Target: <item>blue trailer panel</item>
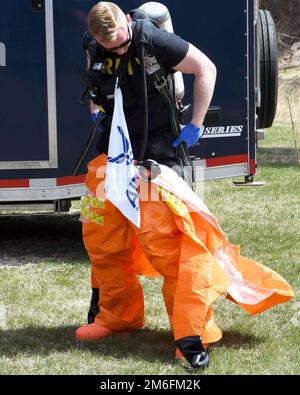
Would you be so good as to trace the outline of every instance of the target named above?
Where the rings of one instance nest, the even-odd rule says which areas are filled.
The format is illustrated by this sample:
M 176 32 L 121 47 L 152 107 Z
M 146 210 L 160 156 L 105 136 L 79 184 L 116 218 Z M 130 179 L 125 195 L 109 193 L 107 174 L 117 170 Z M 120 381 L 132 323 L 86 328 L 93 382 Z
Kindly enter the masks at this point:
M 86 61 L 81 45 L 82 34 L 87 30 L 86 16 L 96 0 L 48 0 L 40 1 L 12 0 L 3 4 L 0 19 L 0 131 L 1 135 L 0 154 L 0 203 L 15 202 L 52 202 L 81 197 L 84 190 L 83 183 L 87 162 L 98 154 L 93 148 L 85 159 L 77 176 L 72 175 L 73 169 L 80 156 L 93 127 L 87 107 L 79 105 L 78 99 L 85 85 L 81 73 L 85 68 Z M 241 176 L 251 177 L 255 174 L 256 157 L 256 112 L 258 105 L 259 81 L 257 71 L 258 54 L 257 39 L 258 0 L 240 0 L 189 2 L 186 7 L 180 0 L 161 0 L 169 8 L 175 32 L 196 46 L 211 58 L 218 68 L 218 78 L 212 103 L 204 123 L 206 132 L 199 143 L 189 151 L 195 162 L 204 166 L 205 179 Z M 118 4 L 125 12 L 142 5 L 145 1 L 133 0 L 118 0 Z M 184 75 L 186 92 L 184 103 L 192 102 L 192 77 Z
M 1 10 L 0 19 L 1 33 L 1 41 L 6 45 L 6 67 L 1 67 L 0 72 L 1 84 L 0 97 L 1 143 L 0 148 L 1 168 L 5 167 L 4 162 L 23 162 L 35 160 L 47 160 L 49 149 L 48 141 L 47 110 L 47 77 L 46 60 L 45 13 L 33 13 L 29 7 L 27 1 L 10 0 Z M 14 20 L 14 26 L 12 29 L 12 16 Z

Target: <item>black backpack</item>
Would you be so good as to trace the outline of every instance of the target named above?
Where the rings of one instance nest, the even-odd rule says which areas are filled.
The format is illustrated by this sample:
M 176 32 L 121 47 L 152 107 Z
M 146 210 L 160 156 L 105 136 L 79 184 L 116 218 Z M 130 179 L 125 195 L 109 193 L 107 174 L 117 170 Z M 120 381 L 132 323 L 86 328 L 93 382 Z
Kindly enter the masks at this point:
M 191 107 L 190 105 L 184 106 L 176 100 L 174 81 L 172 77 L 172 73 L 167 70 L 159 63 L 154 55 L 154 52 L 150 44 L 146 45 L 143 41 L 144 30 L 147 26 L 146 19 L 159 28 L 156 22 L 148 17 L 146 13 L 140 9 L 134 9 L 128 13 L 136 23 L 134 31 L 133 39 L 137 53 L 142 65 L 144 92 L 144 137 L 139 162 L 143 161 L 147 143 L 148 131 L 148 112 L 147 83 L 153 84 L 161 96 L 169 111 L 171 125 L 174 138 L 177 138 L 181 131 L 180 123 L 184 123 L 184 117 Z M 104 53 L 99 46 L 97 42 L 88 31 L 83 35 L 82 44 L 84 51 L 88 54 L 90 61 L 90 66 L 86 73 L 85 82 L 86 80 L 86 87 L 80 98 L 81 104 L 86 104 L 84 99 L 88 93 L 90 100 L 94 100 L 99 93 L 97 86 L 93 86 L 90 76 L 91 70 L 96 67 L 98 71 L 104 65 L 100 61 L 104 59 Z M 187 174 L 186 169 L 192 165 L 189 156 L 188 151 L 185 145 L 181 144 L 177 149 L 178 157 L 180 161 L 185 180 L 192 186 L 192 179 L 191 174 Z M 123 70 L 127 67 L 127 63 L 117 71 L 121 74 Z M 130 58 L 130 54 L 128 54 L 128 59 Z

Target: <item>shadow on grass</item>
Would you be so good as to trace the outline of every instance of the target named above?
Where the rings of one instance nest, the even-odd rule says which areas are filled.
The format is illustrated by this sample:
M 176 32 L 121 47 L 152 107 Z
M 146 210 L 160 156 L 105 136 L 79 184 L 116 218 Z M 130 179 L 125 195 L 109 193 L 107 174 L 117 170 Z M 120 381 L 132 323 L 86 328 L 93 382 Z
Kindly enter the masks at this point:
M 133 357 L 141 359 L 149 362 L 160 361 L 166 362 L 174 359 L 175 345 L 171 331 L 165 330 L 158 331 L 146 328 L 123 335 L 107 337 L 100 341 L 96 342 L 81 342 L 74 339 L 74 334 L 77 327 L 71 326 L 62 327 L 44 328 L 43 327 L 8 330 L 4 330 L 0 331 L 0 356 L 11 357 L 21 353 L 36 355 L 47 355 L 58 352 L 69 352 L 73 350 L 89 351 L 95 355 L 115 357 L 120 359 L 124 358 Z M 223 339 L 219 342 L 217 347 L 234 348 L 242 347 L 251 349 L 264 342 L 264 338 L 253 335 L 245 335 L 235 332 L 224 332 Z M 214 347 L 211 350 L 213 353 Z
M 264 148 L 260 147 L 258 150 L 258 166 L 262 166 L 283 167 L 298 166 L 297 163 L 296 153 L 294 149 L 288 148 L 276 148 L 268 147 Z
M 232 348 L 237 349 L 241 347 L 245 349 L 250 349 L 254 348 L 258 345 L 263 343 L 266 341 L 265 337 L 261 336 L 257 336 L 252 334 L 242 334 L 238 332 L 234 331 L 225 331 L 223 332 L 223 336 L 218 345 L 227 348 Z
M 37 263 L 43 260 L 48 261 L 55 261 L 67 263 L 71 263 L 88 260 L 88 258 L 83 244 L 81 232 L 81 223 L 79 220 L 79 215 L 64 215 L 60 216 L 54 215 L 34 215 L 11 217 L 5 217 L 0 215 L 0 248 L 1 252 L 0 259 L 0 265 L 6 265 L 17 266 L 29 263 Z

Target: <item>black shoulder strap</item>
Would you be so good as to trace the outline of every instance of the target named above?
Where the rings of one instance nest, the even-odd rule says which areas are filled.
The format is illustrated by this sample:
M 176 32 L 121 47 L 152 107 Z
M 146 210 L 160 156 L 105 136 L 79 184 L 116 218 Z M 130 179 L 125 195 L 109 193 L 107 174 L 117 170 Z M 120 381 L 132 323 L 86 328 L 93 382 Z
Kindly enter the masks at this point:
M 153 75 L 156 71 L 160 78 L 168 73 L 166 69 L 159 63 L 154 54 L 153 48 L 149 41 L 149 37 L 151 34 L 151 23 L 154 23 L 150 19 L 144 20 L 146 19 L 137 19 L 135 28 L 133 34 L 133 38 L 135 45 L 136 51 L 138 55 L 139 59 L 142 59 L 141 49 L 143 45 L 145 60 L 145 67 L 148 77 Z M 151 22 L 149 25 L 149 20 Z
M 150 19 L 146 13 L 142 10 L 138 8 L 137 8 L 130 11 L 129 12 L 130 17 L 134 20 L 143 19 Z
M 138 55 L 142 62 L 144 75 L 147 74 L 147 80 L 154 84 L 155 87 L 169 111 L 170 121 L 174 138 L 178 137 L 181 131 L 175 99 L 169 92 L 169 85 L 168 76 L 169 72 L 159 63 L 154 55 L 153 47 L 149 44 L 149 40 L 146 39 L 149 30 L 147 30 L 148 24 L 143 20 L 136 20 L 136 27 L 134 33 L 134 39 Z M 187 169 L 192 169 L 188 151 L 185 145 L 181 144 L 177 149 L 178 158 L 179 158 L 184 178 L 192 188 L 192 176 Z M 148 116 L 148 110 L 145 102 L 145 120 Z M 144 82 L 144 90 L 147 89 L 145 81 Z M 145 152 L 146 139 L 144 141 L 144 150 Z
M 89 31 L 86 31 L 83 36 L 82 41 L 82 46 L 84 50 L 89 56 L 91 63 L 91 64 L 95 62 L 97 58 L 99 58 L 100 57 L 102 52 L 97 42 L 94 38 L 90 33 Z

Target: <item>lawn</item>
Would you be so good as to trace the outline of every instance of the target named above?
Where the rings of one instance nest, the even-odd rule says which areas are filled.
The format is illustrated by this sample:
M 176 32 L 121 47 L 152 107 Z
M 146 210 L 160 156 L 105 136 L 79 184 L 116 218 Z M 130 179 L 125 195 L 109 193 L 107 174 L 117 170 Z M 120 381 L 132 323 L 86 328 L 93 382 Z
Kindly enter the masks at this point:
M 124 336 L 106 338 L 102 342 L 83 344 L 74 340 L 74 332 L 77 326 L 85 323 L 90 294 L 89 276 L 90 272 L 89 262 L 81 238 L 81 230 L 77 215 L 13 217 L 0 217 L 0 374 L 94 374 L 98 375 L 115 374 L 187 374 L 181 363 L 174 360 L 175 349 L 161 295 L 161 279 L 140 278 L 145 292 L 146 322 L 144 329 Z M 247 315 L 242 309 L 222 297 L 214 306 L 216 319 L 223 332 L 223 339 L 210 350 L 211 366 L 205 371 L 196 374 L 300 374 L 300 169 L 297 165 L 290 127 L 278 124 L 269 131 L 258 152 L 258 169 L 256 179 L 265 181 L 266 185 L 258 187 L 237 187 L 229 180 L 207 182 L 205 186 L 205 202 L 215 215 L 233 243 L 241 246 L 242 254 L 261 262 L 278 272 L 293 286 L 296 295 L 295 300 L 254 317 Z

